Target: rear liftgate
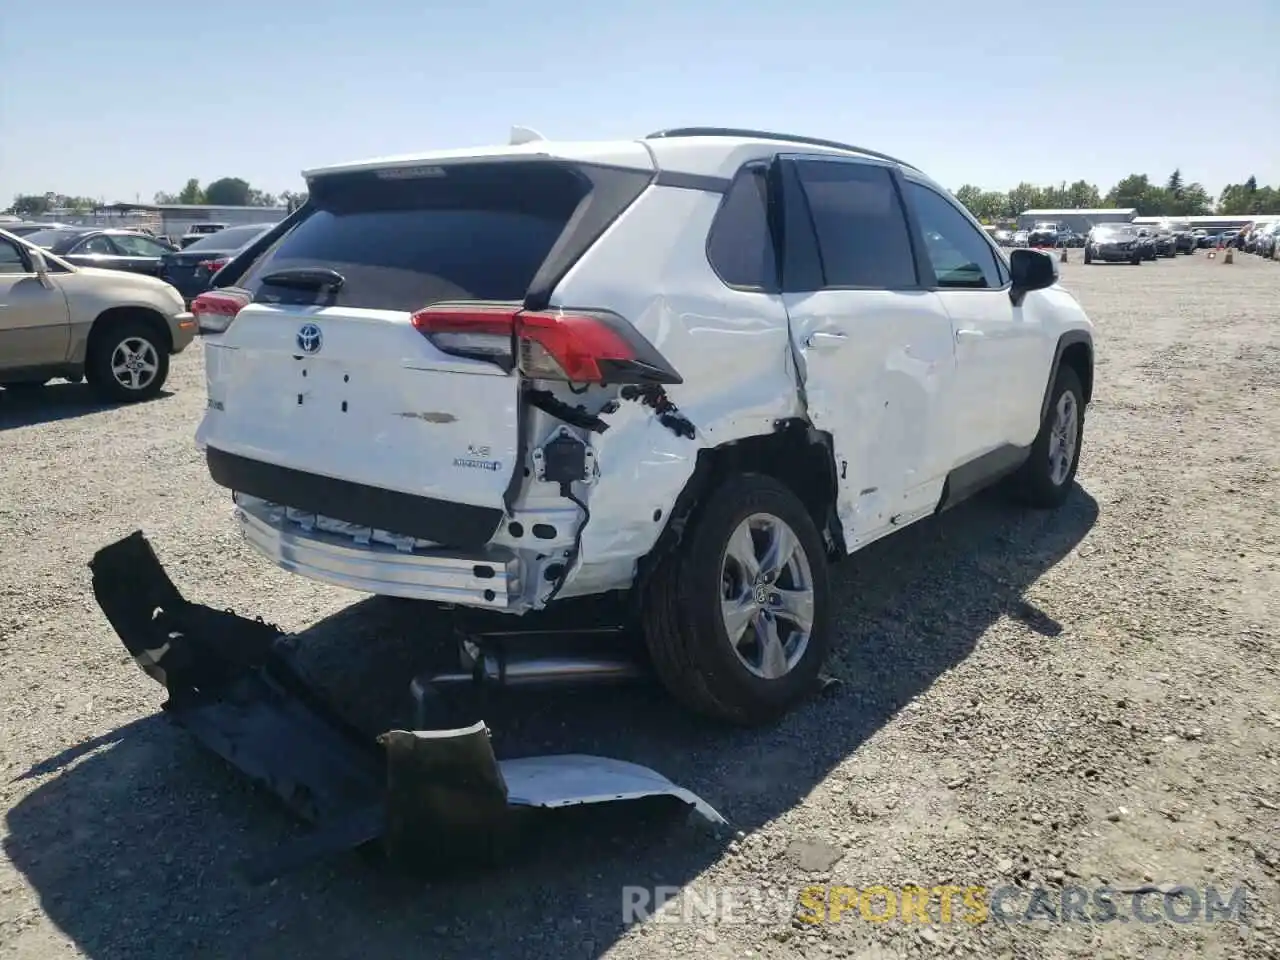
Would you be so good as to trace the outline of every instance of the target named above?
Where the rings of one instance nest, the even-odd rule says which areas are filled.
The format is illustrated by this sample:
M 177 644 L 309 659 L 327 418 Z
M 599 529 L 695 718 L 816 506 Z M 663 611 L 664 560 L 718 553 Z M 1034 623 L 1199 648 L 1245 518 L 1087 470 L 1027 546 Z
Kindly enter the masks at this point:
M 201 743 L 280 798 L 294 813 L 315 826 L 308 836 L 245 866 L 250 880 L 263 881 L 322 857 L 379 840 L 390 861 L 417 867 L 495 860 L 522 812 L 668 795 L 683 801 L 715 829 L 727 827 L 725 819 L 699 797 L 646 767 L 603 757 L 570 754 L 497 761 L 484 722 L 460 729 L 388 731 L 372 740 L 343 719 L 292 667 L 290 638 L 275 626 L 186 601 L 169 579 L 141 531 L 97 551 L 90 564 L 96 601 L 139 666 L 169 692 L 162 709 Z M 422 723 L 431 694 L 431 680 L 412 684 Z M 509 671 L 480 656 L 475 662 L 475 677 Z M 463 679 L 459 674 L 436 677 L 442 683 Z

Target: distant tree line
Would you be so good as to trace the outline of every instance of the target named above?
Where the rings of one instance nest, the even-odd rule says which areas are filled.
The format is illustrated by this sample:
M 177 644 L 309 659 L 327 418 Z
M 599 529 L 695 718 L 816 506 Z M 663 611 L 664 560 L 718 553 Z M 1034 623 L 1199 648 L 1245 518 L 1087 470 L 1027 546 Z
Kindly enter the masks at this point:
M 202 186 L 196 178 L 190 178 L 181 190 L 175 193 L 161 191 L 154 195 L 153 202 L 157 204 L 185 204 L 196 205 L 285 207 L 292 211 L 305 200 L 306 194 L 288 190 L 275 194 L 252 187 L 246 180 L 236 177 L 224 177 Z M 103 204 L 93 198 L 64 195 L 56 192 L 49 192 L 42 194 L 21 194 L 16 196 L 7 213 L 22 216 L 38 216 L 56 210 L 66 210 L 72 213 L 90 213 Z
M 202 187 L 197 178 L 190 178 L 178 193 L 157 192 L 153 201 L 158 204 L 167 204 L 284 207 L 292 209 L 305 198 L 303 194 L 285 190 L 277 195 L 252 187 L 245 179 L 234 177 L 225 177 L 213 181 Z
M 1186 216 L 1216 213 L 1228 215 L 1280 214 L 1280 186 L 1260 186 L 1253 175 L 1242 183 L 1227 185 L 1215 200 L 1199 182 L 1186 183 L 1180 170 L 1175 169 L 1163 185 L 1152 182 L 1146 174 L 1132 174 L 1119 181 L 1104 196 L 1096 185 L 1083 180 L 1057 186 L 1040 186 L 1024 181 L 1008 192 L 988 191 L 967 183 L 955 191 L 955 195 L 979 220 L 988 223 L 1013 219 L 1027 209 L 1134 208 L 1143 216 Z M 203 186 L 193 177 L 177 193 L 157 192 L 153 199 L 156 204 L 172 204 L 285 207 L 291 211 L 307 199 L 304 192 L 284 191 L 274 194 L 252 187 L 245 179 L 225 176 Z M 88 213 L 101 204 L 93 199 L 50 192 L 43 194 L 17 195 L 7 212 L 25 216 L 40 215 L 56 208 Z
M 1199 182 L 1186 183 L 1180 170 L 1175 169 L 1163 184 L 1153 183 L 1146 174 L 1132 174 L 1119 181 L 1104 196 L 1097 186 L 1083 180 L 1057 186 L 1038 186 L 1024 181 L 1008 192 L 987 191 L 966 183 L 954 195 L 981 221 L 989 223 L 1012 219 L 1028 209 L 1071 209 L 1109 207 L 1134 208 L 1143 216 L 1190 216 L 1217 213 L 1227 215 L 1280 214 L 1280 187 L 1260 186 L 1252 175 L 1244 183 L 1227 185 L 1215 200 Z

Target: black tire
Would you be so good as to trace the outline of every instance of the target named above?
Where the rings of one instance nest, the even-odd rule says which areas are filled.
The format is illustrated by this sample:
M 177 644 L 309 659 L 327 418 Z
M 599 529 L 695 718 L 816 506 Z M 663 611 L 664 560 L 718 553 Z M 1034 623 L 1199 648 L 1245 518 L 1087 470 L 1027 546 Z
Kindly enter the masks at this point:
M 1039 509 L 1051 509 L 1061 506 L 1069 494 L 1077 471 L 1082 445 L 1085 410 L 1083 390 L 1079 377 L 1073 369 L 1062 365 L 1057 371 L 1048 407 L 1028 457 L 1022 466 L 1010 479 L 1009 489 L 1015 499 L 1024 504 Z M 1060 403 L 1066 393 L 1072 393 L 1076 412 L 1074 447 L 1071 452 L 1069 466 L 1065 476 L 1055 482 L 1050 455 L 1050 449 Z
M 679 553 L 665 559 L 647 584 L 643 616 L 644 634 L 655 672 L 674 697 L 695 712 L 740 725 L 757 725 L 774 721 L 814 691 L 831 641 L 829 571 L 822 539 L 805 506 L 789 488 L 773 478 L 758 474 L 741 474 L 724 481 L 697 518 Z M 808 641 L 797 661 L 778 679 L 766 679 L 752 672 L 732 645 L 721 609 L 731 562 L 726 558 L 732 536 L 748 518 L 763 513 L 789 526 L 807 563 L 813 598 L 813 616 Z
M 1092 264 L 1092 257 L 1090 249 L 1086 246 L 1083 256 L 1083 260 L 1084 264 Z
M 154 398 L 164 386 L 169 370 L 169 355 L 163 339 L 153 325 L 140 318 L 129 318 L 112 324 L 105 329 L 93 331 L 90 339 L 86 364 L 86 377 L 94 391 L 104 400 L 112 402 L 136 402 Z M 128 373 L 119 378 L 113 370 L 113 358 L 119 358 L 117 351 L 122 350 L 144 354 L 147 363 L 155 368 L 145 378 L 140 370 L 137 379 Z M 125 380 L 133 380 L 138 386 L 129 386 Z

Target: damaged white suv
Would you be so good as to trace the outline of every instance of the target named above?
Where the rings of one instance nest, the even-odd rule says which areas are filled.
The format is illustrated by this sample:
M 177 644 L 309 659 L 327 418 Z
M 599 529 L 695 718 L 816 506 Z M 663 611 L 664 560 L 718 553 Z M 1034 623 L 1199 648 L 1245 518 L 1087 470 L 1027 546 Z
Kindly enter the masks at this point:
M 621 591 L 634 602 L 657 674 L 683 703 L 744 724 L 774 718 L 811 690 L 833 637 L 827 564 L 1002 479 L 1031 506 L 1059 506 L 1073 484 L 1093 379 L 1092 325 L 1075 299 L 1059 287 L 1055 259 L 1030 249 L 1004 254 L 954 199 L 913 166 L 876 152 L 821 140 L 751 131 L 697 127 L 615 142 L 532 142 L 355 163 L 307 172 L 309 203 L 235 258 L 193 306 L 205 335 L 209 407 L 197 434 L 214 481 L 234 492 L 236 515 L 248 542 L 284 569 L 359 591 L 523 614 L 559 599 Z

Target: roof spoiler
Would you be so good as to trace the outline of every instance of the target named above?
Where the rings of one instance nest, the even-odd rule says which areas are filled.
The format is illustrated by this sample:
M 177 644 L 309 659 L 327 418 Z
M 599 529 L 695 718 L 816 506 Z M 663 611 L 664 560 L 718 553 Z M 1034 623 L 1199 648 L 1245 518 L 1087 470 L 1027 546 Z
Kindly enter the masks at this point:
M 509 145 L 519 145 L 532 142 L 545 141 L 546 137 L 531 128 L 515 125 L 511 129 Z

